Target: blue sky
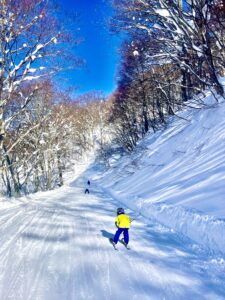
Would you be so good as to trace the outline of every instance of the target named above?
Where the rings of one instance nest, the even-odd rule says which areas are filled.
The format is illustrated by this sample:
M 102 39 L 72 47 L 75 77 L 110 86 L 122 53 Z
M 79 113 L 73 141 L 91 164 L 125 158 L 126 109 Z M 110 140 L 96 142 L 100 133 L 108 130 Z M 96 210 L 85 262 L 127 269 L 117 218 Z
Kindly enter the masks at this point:
M 81 94 L 93 90 L 102 90 L 106 95 L 111 93 L 116 88 L 115 75 L 117 66 L 119 59 L 118 51 L 117 49 L 120 42 L 119 37 L 111 34 L 107 26 L 107 21 L 112 13 L 112 9 L 110 6 L 110 0 L 60 0 L 61 4 L 66 11 L 76 11 L 80 16 L 77 25 L 80 29 L 79 34 L 84 40 L 76 49 L 75 54 L 86 60 L 86 65 L 80 70 L 66 72 L 67 80 L 67 84 L 78 88 L 75 94 Z

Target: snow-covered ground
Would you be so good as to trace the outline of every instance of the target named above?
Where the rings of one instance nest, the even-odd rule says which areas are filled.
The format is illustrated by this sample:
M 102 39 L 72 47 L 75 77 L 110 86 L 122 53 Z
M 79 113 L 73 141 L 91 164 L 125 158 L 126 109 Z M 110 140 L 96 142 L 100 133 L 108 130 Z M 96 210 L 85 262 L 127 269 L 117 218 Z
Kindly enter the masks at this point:
M 210 106 L 200 109 L 186 108 L 178 114 L 181 118 L 173 117 L 166 129 L 150 135 L 140 143 L 135 152 L 130 155 L 125 156 L 112 166 L 104 175 L 96 173 L 95 177 L 107 191 L 111 191 L 112 195 L 127 206 L 147 217 L 153 217 L 161 223 L 189 237 L 195 241 L 202 244 L 212 250 L 225 253 L 225 134 L 225 103 L 222 98 L 218 104 L 208 92 L 208 96 L 203 100 Z
M 127 250 L 122 244 L 118 245 L 119 250 L 115 251 L 108 240 L 115 232 L 114 220 L 116 207 L 121 205 L 98 185 L 91 183 L 91 192 L 88 196 L 84 194 L 85 183 L 87 179 L 82 175 L 72 183 L 57 190 L 30 196 L 29 201 L 6 207 L 0 207 L 0 234 L 1 238 L 0 261 L 0 300 L 80 300 L 85 299 L 108 300 L 135 299 L 175 300 L 206 299 L 216 300 L 225 299 L 225 262 L 223 258 L 215 257 L 199 246 L 183 236 L 159 224 L 153 220 L 140 217 L 132 222 L 132 226 L 130 230 L 131 244 L 131 250 Z M 94 177 L 95 168 L 90 168 L 88 175 Z M 127 210 L 131 217 L 135 218 L 136 212 Z

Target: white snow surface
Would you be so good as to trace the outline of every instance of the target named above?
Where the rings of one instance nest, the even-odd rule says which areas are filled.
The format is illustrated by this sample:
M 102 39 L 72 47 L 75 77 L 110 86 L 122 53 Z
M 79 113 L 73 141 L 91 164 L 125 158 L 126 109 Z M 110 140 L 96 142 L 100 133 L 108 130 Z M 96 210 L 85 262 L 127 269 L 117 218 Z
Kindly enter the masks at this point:
M 121 205 L 100 186 L 95 183 L 91 182 L 89 195 L 83 194 L 87 179 L 93 177 L 96 172 L 95 168 L 90 168 L 86 178 L 83 174 L 71 183 L 57 190 L 43 193 L 39 193 L 5 206 L 1 206 L 0 213 L 0 231 L 1 239 L 0 262 L 0 300 L 80 300 L 84 299 L 109 300 L 132 299 L 154 300 L 199 299 L 219 300 L 225 299 L 225 260 L 221 257 L 214 256 L 207 251 L 183 236 L 161 225 L 154 220 L 140 216 L 132 222 L 132 226 L 130 230 L 131 250 L 127 250 L 120 242 L 118 246 L 119 251 L 115 251 L 109 242 L 109 238 L 114 236 L 115 229 L 114 222 L 116 207 Z M 133 218 L 137 217 L 135 212 L 127 208 L 127 213 Z
M 180 118 L 175 117 L 171 119 L 167 128 L 149 136 L 141 142 L 134 153 L 125 156 L 112 166 L 103 176 L 95 176 L 107 190 L 124 205 L 139 212 L 144 216 L 154 218 L 162 224 L 179 232 L 213 251 L 225 254 L 225 131 L 225 101 L 220 99 L 218 104 L 209 92 L 204 102 L 210 105 L 200 109 L 187 108 L 178 114 Z

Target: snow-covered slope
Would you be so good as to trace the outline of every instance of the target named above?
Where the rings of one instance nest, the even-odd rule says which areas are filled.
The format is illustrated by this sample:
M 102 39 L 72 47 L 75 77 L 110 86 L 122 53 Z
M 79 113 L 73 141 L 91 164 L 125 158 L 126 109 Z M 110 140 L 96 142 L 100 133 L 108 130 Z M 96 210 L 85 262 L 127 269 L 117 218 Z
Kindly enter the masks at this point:
M 100 180 L 101 184 L 113 194 L 120 201 L 124 203 L 129 207 L 135 209 L 145 216 L 155 218 L 162 223 L 186 235 L 192 239 L 212 249 L 225 253 L 225 132 L 225 103 L 221 98 L 218 104 L 209 93 L 204 102 L 210 105 L 201 109 L 186 108 L 177 115 L 182 118 L 173 117 L 166 129 L 150 135 L 140 143 L 135 152 L 119 160 Z
M 82 176 L 72 183 L 57 190 L 31 195 L 28 202 L 6 208 L 0 207 L 0 234 L 1 238 L 0 261 L 0 300 L 115 300 L 128 299 L 135 300 L 139 299 L 148 300 L 221 300 L 225 299 L 225 260 L 214 256 L 191 241 L 152 220 L 141 217 L 133 222 L 130 230 L 131 250 L 127 250 L 120 242 L 118 246 L 118 252 L 114 250 L 108 239 L 115 234 L 114 220 L 116 208 L 120 204 L 98 186 L 91 182 L 90 194 L 85 196 L 84 191 L 86 179 Z M 135 218 L 135 212 L 127 210 L 131 217 Z M 94 176 L 92 168 L 89 173 L 89 178 Z
M 144 152 L 125 158 L 120 168 L 116 167 L 104 177 L 105 186 L 93 181 L 94 177 L 100 176 L 101 172 L 98 165 L 92 162 L 92 155 L 75 167 L 77 172 L 68 174 L 67 182 L 65 186 L 54 191 L 34 194 L 20 200 L 16 199 L 1 203 L 0 208 L 0 234 L 1 238 L 0 261 L 0 300 L 80 300 L 85 299 L 100 300 L 140 299 L 153 300 L 188 300 L 192 299 L 207 300 L 225 300 L 225 261 L 224 257 L 210 252 L 184 236 L 158 223 L 155 219 L 150 217 L 153 212 L 149 207 L 161 207 L 162 200 L 151 205 L 148 179 L 161 174 L 162 184 L 166 187 L 166 177 L 159 170 L 150 176 L 148 170 L 155 167 L 146 165 L 150 158 L 149 153 L 155 150 L 146 148 Z M 125 209 L 133 220 L 130 232 L 130 242 L 131 250 L 127 250 L 122 243 L 118 243 L 118 251 L 114 250 L 108 239 L 114 235 L 116 229 L 114 225 L 116 208 L 122 204 L 113 197 L 107 185 L 119 193 L 119 185 L 124 202 L 127 198 L 127 206 L 138 207 L 144 216 L 138 215 L 137 210 Z M 158 138 L 152 136 L 152 142 L 163 145 L 164 136 L 158 132 Z M 87 179 L 91 179 L 90 195 L 84 195 Z M 168 134 L 164 133 L 168 143 L 173 134 L 168 127 Z M 174 202 L 170 207 L 176 212 L 180 205 Z M 143 193 L 141 197 L 137 189 L 141 184 Z M 150 147 L 149 140 L 144 141 L 145 147 Z M 166 169 L 166 162 L 160 168 Z M 162 215 L 170 211 L 166 208 Z M 169 151 L 167 160 L 171 161 Z M 131 162 L 136 163 L 133 167 Z M 183 123 L 179 123 L 181 128 Z

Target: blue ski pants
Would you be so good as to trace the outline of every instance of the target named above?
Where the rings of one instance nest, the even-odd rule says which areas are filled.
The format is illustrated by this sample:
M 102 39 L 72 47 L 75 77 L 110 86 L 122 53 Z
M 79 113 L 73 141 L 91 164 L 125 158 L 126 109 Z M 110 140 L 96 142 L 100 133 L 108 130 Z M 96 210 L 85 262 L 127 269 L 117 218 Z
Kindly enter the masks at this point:
M 118 229 L 115 234 L 114 239 L 114 243 L 117 243 L 122 232 L 123 232 L 124 237 L 124 241 L 127 245 L 129 242 L 129 232 L 128 230 L 130 229 L 126 228 L 118 228 Z

